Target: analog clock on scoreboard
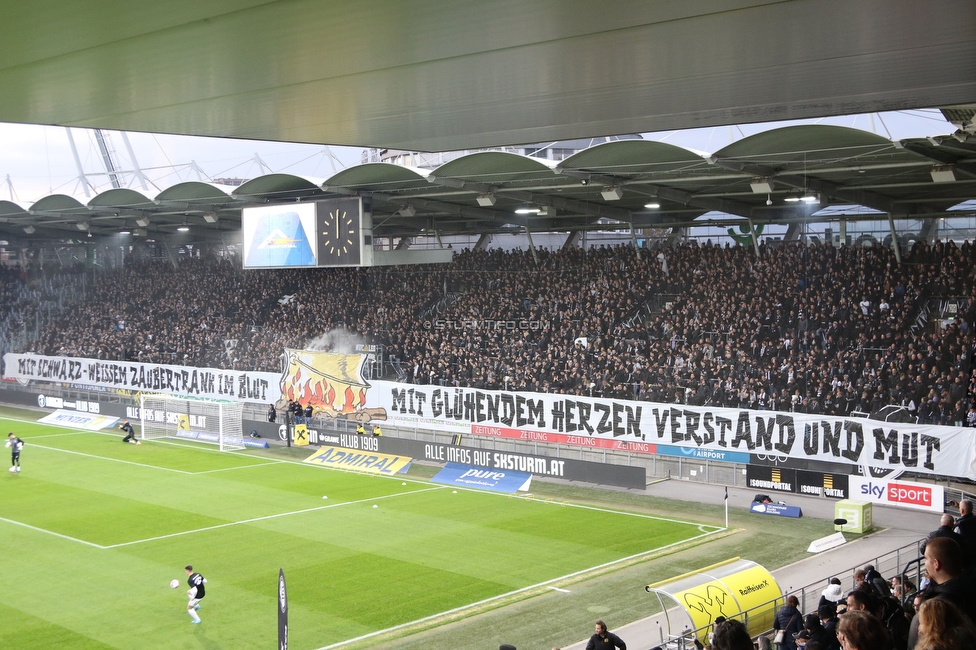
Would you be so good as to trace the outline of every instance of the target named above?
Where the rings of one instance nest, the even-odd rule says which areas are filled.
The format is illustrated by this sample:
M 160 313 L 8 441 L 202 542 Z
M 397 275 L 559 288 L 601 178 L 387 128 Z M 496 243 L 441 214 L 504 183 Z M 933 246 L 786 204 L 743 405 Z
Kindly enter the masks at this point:
M 357 266 L 363 264 L 362 253 L 363 241 L 361 203 L 359 198 L 317 201 L 317 266 Z

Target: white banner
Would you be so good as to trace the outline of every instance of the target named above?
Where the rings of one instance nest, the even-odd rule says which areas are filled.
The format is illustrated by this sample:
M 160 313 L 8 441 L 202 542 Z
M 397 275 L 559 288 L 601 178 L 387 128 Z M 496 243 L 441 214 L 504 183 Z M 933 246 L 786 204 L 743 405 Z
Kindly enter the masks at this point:
M 280 375 L 274 373 L 239 371 L 132 362 L 111 361 L 24 354 L 7 353 L 3 355 L 4 366 L 3 377 L 26 382 L 32 380 L 52 382 L 68 382 L 76 385 L 170 394 L 215 399 L 255 402 L 267 404 L 278 400 L 280 396 Z
M 679 448 L 689 455 L 698 450 L 755 454 L 771 458 L 836 462 L 891 470 L 975 478 L 973 431 L 965 428 L 880 422 L 866 419 L 738 409 L 687 406 L 573 396 L 410 385 L 374 380 L 365 401 L 369 407 L 381 407 L 393 424 L 434 430 L 646 453 L 665 453 Z
M 442 387 L 363 380 L 361 356 L 288 350 L 289 363 L 285 374 L 239 371 L 17 354 L 4 354 L 4 377 L 25 381 L 34 380 L 265 403 L 276 402 L 282 395 L 313 407 L 318 417 L 388 422 L 403 427 L 626 451 L 748 462 L 751 453 L 770 459 L 796 459 L 843 463 L 890 470 L 976 479 L 973 431 L 964 428 L 879 422 L 865 419 L 724 408 L 700 407 L 562 395 Z
M 114 427 L 119 420 L 118 417 L 85 413 L 73 412 L 62 410 L 58 410 L 39 419 L 38 421 L 47 424 L 58 426 L 95 431 L 104 429 Z

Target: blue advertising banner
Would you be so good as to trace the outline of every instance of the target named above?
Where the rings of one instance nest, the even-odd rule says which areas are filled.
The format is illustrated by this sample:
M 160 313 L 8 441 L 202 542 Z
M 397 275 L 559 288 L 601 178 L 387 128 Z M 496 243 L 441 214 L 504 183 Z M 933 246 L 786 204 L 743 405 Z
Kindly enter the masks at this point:
M 798 518 L 802 517 L 802 511 L 800 507 L 784 505 L 785 504 L 767 503 L 753 501 L 750 507 L 750 511 L 754 513 L 786 517 Z
M 503 471 L 496 469 L 489 469 L 454 463 L 447 463 L 445 467 L 435 476 L 431 480 L 432 482 L 505 493 L 514 493 L 518 491 L 528 491 L 531 479 L 531 474 L 521 472 Z
M 692 447 L 682 447 L 658 444 L 656 448 L 657 453 L 661 455 L 691 458 L 698 460 L 707 460 L 718 461 L 742 464 L 749 464 L 751 455 L 748 453 Z

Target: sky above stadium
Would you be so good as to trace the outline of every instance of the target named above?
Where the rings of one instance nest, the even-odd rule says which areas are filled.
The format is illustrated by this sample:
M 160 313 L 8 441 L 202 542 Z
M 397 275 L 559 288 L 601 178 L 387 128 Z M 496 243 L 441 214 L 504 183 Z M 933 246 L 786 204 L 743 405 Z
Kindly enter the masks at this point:
M 123 171 L 122 184 L 152 197 L 176 183 L 193 180 L 248 179 L 269 173 L 290 173 L 316 181 L 323 181 L 342 169 L 361 163 L 366 149 L 359 148 L 152 134 L 129 132 L 127 137 L 133 153 L 131 157 L 121 132 L 105 131 L 118 168 Z M 0 123 L 0 200 L 10 200 L 25 208 L 49 194 L 67 194 L 86 204 L 88 200 L 78 165 L 84 170 L 89 196 L 112 188 L 93 129 L 70 129 L 79 156 L 76 164 L 66 127 Z M 641 134 L 647 139 L 666 142 L 702 153 L 710 154 L 737 140 L 767 130 L 793 124 L 823 123 L 863 129 L 894 140 L 951 134 L 955 129 L 936 108 L 784 122 L 741 125 Z M 137 165 L 148 180 L 145 189 L 132 171 Z

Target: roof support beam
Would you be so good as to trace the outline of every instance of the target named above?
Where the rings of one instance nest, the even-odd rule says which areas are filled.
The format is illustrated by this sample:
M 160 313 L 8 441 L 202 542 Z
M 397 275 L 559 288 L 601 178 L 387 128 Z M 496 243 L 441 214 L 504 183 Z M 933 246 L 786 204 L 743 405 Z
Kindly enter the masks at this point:
M 557 171 L 565 175 L 610 186 L 624 184 L 630 186 L 638 186 L 644 189 L 652 196 L 676 202 L 688 206 L 694 206 L 710 211 L 718 211 L 745 217 L 753 216 L 751 207 L 747 204 L 732 200 L 697 197 L 694 193 L 657 184 L 634 181 L 625 182 L 614 177 L 573 170 L 562 169 Z
M 377 192 L 361 192 L 347 188 L 333 187 L 326 187 L 327 191 L 354 196 L 369 196 L 378 201 L 390 204 L 408 204 L 462 217 L 500 223 L 507 223 L 525 226 L 527 221 L 520 215 L 516 215 L 512 213 L 481 208 L 416 197 L 409 198 L 399 197 Z
M 714 164 L 726 168 L 744 172 L 759 177 L 770 177 L 781 183 L 803 190 L 811 190 L 829 196 L 882 211 L 908 216 L 914 216 L 918 211 L 911 210 L 894 201 L 889 197 L 874 192 L 852 188 L 846 188 L 837 184 L 810 176 L 785 173 L 771 167 L 718 158 L 714 160 Z
M 514 189 L 507 189 L 503 186 L 480 183 L 454 178 L 428 175 L 426 180 L 434 184 L 468 190 L 478 194 L 492 193 L 505 195 L 520 201 L 542 205 L 548 205 L 560 210 L 629 222 L 633 219 L 631 211 L 621 208 L 532 192 Z
M 903 144 L 904 149 L 920 155 L 940 165 L 953 165 L 955 170 L 960 172 L 971 178 L 976 178 L 976 166 L 970 162 L 961 161 L 960 157 L 945 149 L 928 146 L 918 142 L 908 142 Z
M 561 249 L 564 251 L 575 247 L 579 244 L 582 238 L 582 231 L 578 230 L 572 230 L 567 237 Z

